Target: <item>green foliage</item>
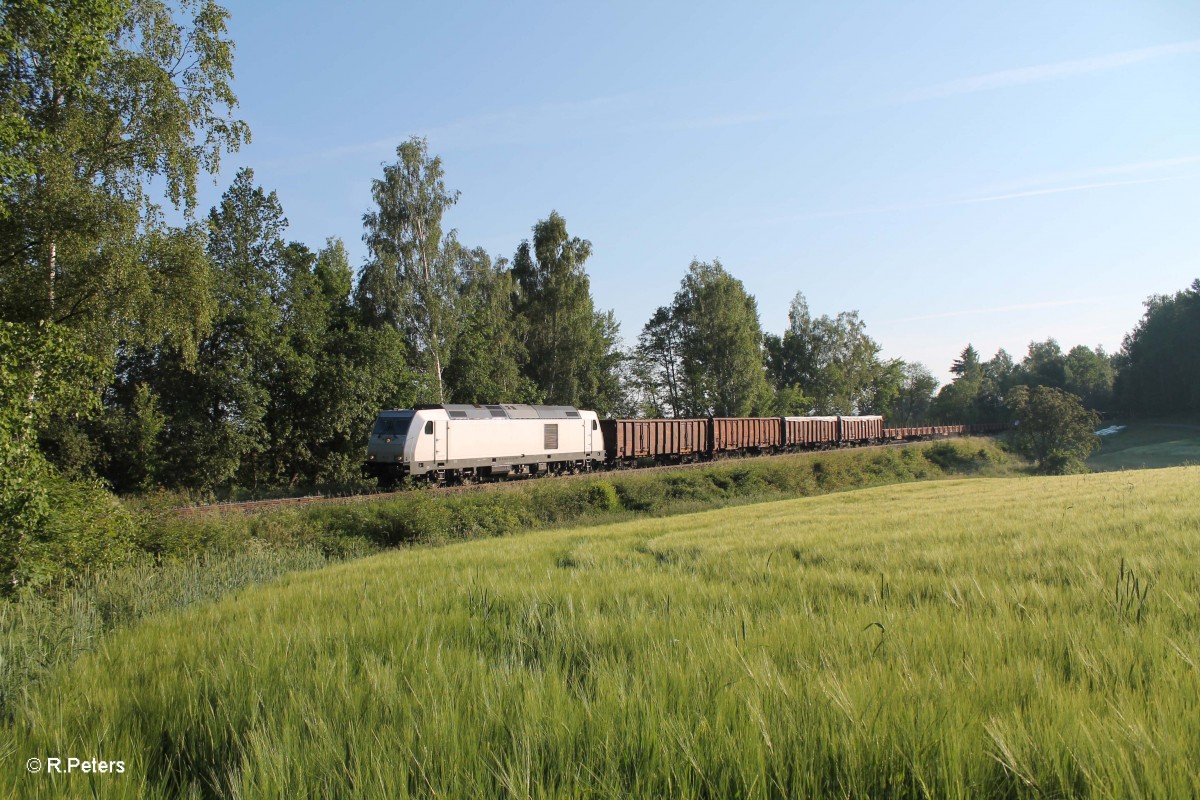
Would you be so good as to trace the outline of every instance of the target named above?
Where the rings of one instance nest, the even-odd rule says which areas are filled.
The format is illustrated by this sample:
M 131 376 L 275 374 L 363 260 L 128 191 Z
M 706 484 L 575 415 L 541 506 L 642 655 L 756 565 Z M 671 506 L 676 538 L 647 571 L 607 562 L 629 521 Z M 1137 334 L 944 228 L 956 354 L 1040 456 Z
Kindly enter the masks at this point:
M 1064 354 L 1058 342 L 1052 338 L 1041 342 L 1031 342 L 1026 356 L 1020 364 L 1011 369 L 1008 385 L 1045 386 L 1062 389 L 1080 397 L 1088 409 L 1103 410 L 1110 406 L 1114 372 L 1111 360 L 1099 346 L 1095 351 L 1080 344 Z
M 1115 370 L 1112 360 L 1100 346 L 1093 350 L 1080 344 L 1069 351 L 1065 360 L 1066 383 L 1065 390 L 1080 397 L 1086 408 L 1101 411 L 1112 409 L 1112 405 Z
M 75 345 L 108 370 L 124 362 L 107 395 L 104 416 L 89 421 L 82 403 L 37 415 L 36 425 L 42 451 L 64 476 L 117 475 L 124 486 L 144 488 L 154 483 L 156 440 L 165 423 L 156 396 L 129 380 L 128 360 L 140 352 L 168 346 L 190 368 L 210 327 L 215 305 L 203 229 L 193 221 L 198 175 L 217 171 L 222 153 L 235 150 L 250 137 L 245 124 L 233 117 L 232 44 L 226 36 L 227 11 L 209 0 L 144 0 L 50 3 L 10 0 L 0 7 L 0 143 L 0 319 L 32 326 L 47 321 L 76 332 Z M 164 200 L 183 210 L 184 224 L 168 225 L 158 204 Z M 88 388 L 96 393 L 103 384 L 96 380 Z
M 355 479 L 361 465 L 363 438 L 380 408 L 409 407 L 417 401 L 417 380 L 407 363 L 395 356 L 406 348 L 400 334 L 392 327 L 363 326 L 360 311 L 351 305 L 351 272 L 343 242 L 332 237 L 312 261 L 305 248 L 294 243 L 287 248 L 291 256 L 283 294 L 284 313 L 279 332 L 281 357 L 268 380 L 270 394 L 268 463 L 273 470 L 272 482 L 277 485 L 349 483 Z
M 1066 359 L 1058 342 L 1051 338 L 1041 342 L 1031 342 L 1026 356 L 1020 366 L 1020 382 L 1027 386 L 1046 386 L 1061 389 L 1065 387 L 1067 376 Z
M 1015 424 L 1011 437 L 1016 450 L 1034 460 L 1040 472 L 1051 474 L 1065 474 L 1083 469 L 1083 461 L 1100 443 L 1094 432 L 1099 423 L 1099 417 L 1093 412 L 1086 410 L 1077 396 L 1056 388 L 1018 386 L 1009 393 L 1008 406 Z
M 209 216 L 212 296 L 216 310 L 211 331 L 202 340 L 194 361 L 170 346 L 131 350 L 120 359 L 114 385 L 106 396 L 106 413 L 93 436 L 110 455 L 101 466 L 103 474 L 120 491 L 144 491 L 158 486 L 183 487 L 204 493 L 249 488 L 345 483 L 356 479 L 361 459 L 362 437 L 380 408 L 412 404 L 416 398 L 414 377 L 405 362 L 394 357 L 405 348 L 399 333 L 389 327 L 365 327 L 350 301 L 351 273 L 343 243 L 332 238 L 317 255 L 301 244 L 283 242 L 287 223 L 276 195 L 254 185 L 252 171 L 243 169 Z
M 533 240 L 521 242 L 513 260 L 512 273 L 517 286 L 516 311 L 522 318 L 520 325 L 527 357 L 524 367 L 526 375 L 542 395 L 543 402 L 594 409 L 604 416 L 619 402 L 621 391 L 617 378 L 621 355 L 617 348 L 618 325 L 612 313 L 595 311 L 590 291 L 590 282 L 584 265 L 593 250 L 590 241 L 568 235 L 565 218 L 552 211 L 547 219 L 539 221 L 533 228 Z
M 716 259 L 712 263 L 692 262 L 669 308 L 660 308 L 643 329 L 635 357 L 640 361 L 641 391 L 650 410 L 667 411 L 676 416 L 743 416 L 768 410 L 772 394 L 763 374 L 762 335 L 755 298 L 747 294 L 741 282 L 731 276 Z
M 1035 387 L 1042 386 L 1064 390 L 1081 397 L 1088 409 L 1101 410 L 1110 407 L 1114 374 L 1111 360 L 1100 347 L 1094 350 L 1080 344 L 1065 355 L 1056 340 L 1048 339 L 1042 342 L 1031 342 L 1026 357 L 1018 364 L 1001 348 L 990 361 L 982 362 L 974 348 L 969 344 L 950 369 L 955 376 L 952 383 L 940 389 L 933 406 L 933 416 L 944 423 L 1008 422 L 1011 416 L 1007 400 L 1010 392 L 1017 386 Z
M 610 512 L 620 510 L 620 499 L 615 487 L 610 481 L 597 481 L 589 485 L 588 507 L 600 512 Z
M 941 388 L 933 403 L 932 414 L 939 421 L 950 424 L 1009 421 L 1004 402 L 1008 390 L 1020 380 L 1020 371 L 1004 348 L 999 350 L 990 361 L 982 362 L 974 348 L 969 344 L 950 369 L 955 376 L 951 383 Z
M 278 333 L 282 320 L 281 301 L 287 268 L 286 250 L 282 237 L 287 223 L 276 195 L 254 185 L 253 170 L 243 169 L 210 213 L 208 254 L 211 260 L 216 311 L 211 333 L 202 341 L 195 364 L 190 364 L 178 351 L 164 347 L 151 354 L 145 369 L 155 388 L 167 421 L 161 440 L 169 470 L 162 476 L 165 484 L 209 488 L 235 480 L 250 486 L 269 479 L 271 466 L 264 456 L 269 441 L 266 421 L 271 405 L 269 377 L 285 355 Z
M 517 315 L 514 306 L 515 280 L 503 258 L 494 265 L 484 249 L 461 251 L 459 265 L 460 296 L 458 302 L 461 320 L 452 357 L 446 367 L 445 377 L 452 399 L 462 403 L 535 402 L 538 388 L 522 373 L 527 359 L 524 329 L 528 321 Z
M 865 324 L 854 311 L 812 319 L 803 293 L 797 293 L 789 307 L 789 325 L 782 336 L 768 335 L 765 340 L 767 374 L 776 390 L 796 386 L 812 398 L 812 405 L 802 413 L 814 412 L 823 414 L 880 413 L 899 396 L 903 380 L 902 363 L 898 361 L 881 362 L 878 357 L 881 348 L 865 331 Z
M 63 92 L 91 81 L 109 47 L 109 39 L 118 26 L 123 4 L 109 0 L 86 1 L 53 5 L 35 0 L 6 0 L 0 8 L 0 88 L 0 193 L 0 201 L 14 199 L 18 181 L 29 178 L 37 170 L 33 159 L 35 148 L 46 146 L 47 134 L 39 124 L 34 91 L 46 85 L 59 86 Z M 6 201 L 0 208 L 0 216 L 6 216 L 9 210 Z
M 906 363 L 899 359 L 890 359 L 882 362 L 876 358 L 870 379 L 858 408 L 859 413 L 868 414 L 878 414 L 887 417 L 894 404 L 898 403 L 911 378 L 906 375 Z
M 974 448 L 961 442 L 943 441 L 932 444 L 920 452 L 924 458 L 944 472 L 954 474 L 970 474 L 981 471 L 985 471 L 994 465 L 1004 463 L 1005 457 L 1001 451 L 993 447 Z
M 47 322 L 36 327 L 0 322 L 0 588 L 3 593 L 24 585 L 38 585 L 91 564 L 118 563 L 127 553 L 134 523 L 115 500 L 96 484 L 64 480 L 43 458 L 36 441 L 36 427 L 49 418 L 69 414 L 86 415 L 95 409 L 100 363 L 80 351 L 78 336 Z
M 225 37 L 227 12 L 208 0 L 186 0 L 172 7 L 158 0 L 111 3 L 98 0 L 48 5 L 20 0 L 5 4 L 0 79 L 0 137 L 15 139 L 15 148 L 5 150 L 4 211 L 0 219 L 0 317 L 28 323 L 51 319 L 86 333 L 91 354 L 110 360 L 123 340 L 149 346 L 167 337 L 189 354 L 203 333 L 212 309 L 205 306 L 203 244 L 194 225 L 174 230 L 164 223 L 151 187 L 161 187 L 168 201 L 190 214 L 195 204 L 197 174 L 217 170 L 222 152 L 235 150 L 249 137 L 246 125 L 230 116 L 237 101 L 232 91 L 232 43 Z
M 900 368 L 900 380 L 896 393 L 881 411 L 888 425 L 897 427 L 927 424 L 932 420 L 933 396 L 940 382 L 924 364 L 916 363 L 905 363 Z
M 773 401 L 770 410 L 771 416 L 806 416 L 814 406 L 815 400 L 804 392 L 799 385 L 781 386 L 775 391 Z
M 1140 416 L 1156 416 L 1194 414 L 1200 410 L 1200 278 L 1186 289 L 1171 295 L 1153 296 L 1147 300 L 1145 314 L 1133 331 L 1126 336 L 1119 355 L 1115 391 L 1117 402 L 1125 412 Z
M 99 432 L 96 438 L 102 443 L 107 456 L 104 462 L 103 474 L 115 490 L 123 492 L 149 492 L 155 488 L 164 471 L 161 438 L 167 422 L 153 388 L 143 383 L 130 384 L 122 381 L 117 383 L 110 390 L 103 416 L 99 420 Z
M 9 587 L 40 587 L 58 580 L 68 581 L 83 572 L 126 563 L 134 554 L 139 532 L 138 522 L 99 482 L 67 479 L 50 472 L 41 476 L 38 489 L 43 492 L 48 511 L 36 525 L 28 529 L 14 541 L 6 542 L 11 548 L 6 555 L 7 567 L 4 576 Z
M 682 320 L 676 317 L 671 307 L 659 307 L 642 329 L 632 359 L 632 389 L 638 397 L 636 411 L 648 417 L 684 417 L 686 380 L 683 364 L 684 350 Z

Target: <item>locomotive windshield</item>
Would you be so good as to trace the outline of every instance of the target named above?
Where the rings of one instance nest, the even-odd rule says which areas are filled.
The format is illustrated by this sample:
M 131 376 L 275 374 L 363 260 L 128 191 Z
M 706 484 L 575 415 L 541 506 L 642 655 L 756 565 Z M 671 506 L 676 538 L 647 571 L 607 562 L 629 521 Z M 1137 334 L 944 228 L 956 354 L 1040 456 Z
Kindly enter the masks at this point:
M 373 431 L 373 435 L 380 436 L 402 437 L 406 435 L 411 423 L 413 416 L 412 412 L 398 414 L 380 415 L 377 419 Z

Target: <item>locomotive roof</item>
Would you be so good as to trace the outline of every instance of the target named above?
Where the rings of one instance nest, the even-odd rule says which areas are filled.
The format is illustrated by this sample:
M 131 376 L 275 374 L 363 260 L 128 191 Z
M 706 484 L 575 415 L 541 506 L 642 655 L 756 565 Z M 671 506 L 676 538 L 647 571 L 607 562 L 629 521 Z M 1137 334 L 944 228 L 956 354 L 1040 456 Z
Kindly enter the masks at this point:
M 579 410 L 571 406 L 514 404 L 487 404 L 483 405 L 467 404 L 426 405 L 421 408 L 440 408 L 445 410 L 452 419 L 580 419 L 581 415 Z

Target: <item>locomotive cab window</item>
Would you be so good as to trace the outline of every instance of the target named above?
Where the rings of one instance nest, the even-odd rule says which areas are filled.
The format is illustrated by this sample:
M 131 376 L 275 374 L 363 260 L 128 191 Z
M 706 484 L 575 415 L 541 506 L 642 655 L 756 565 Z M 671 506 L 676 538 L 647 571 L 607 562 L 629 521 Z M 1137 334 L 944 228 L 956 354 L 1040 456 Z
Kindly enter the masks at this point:
M 424 430 L 425 434 L 433 434 L 433 425 L 434 425 L 433 421 L 426 422 Z
M 395 415 L 382 415 L 377 418 L 375 425 L 373 429 L 373 433 L 378 436 L 395 436 L 400 437 L 405 436 L 409 428 L 412 418 L 411 411 L 407 414 Z
M 592 420 L 592 426 L 591 426 L 593 431 L 598 429 L 598 423 L 596 420 Z
M 558 424 L 544 424 L 544 449 L 551 450 L 558 448 Z

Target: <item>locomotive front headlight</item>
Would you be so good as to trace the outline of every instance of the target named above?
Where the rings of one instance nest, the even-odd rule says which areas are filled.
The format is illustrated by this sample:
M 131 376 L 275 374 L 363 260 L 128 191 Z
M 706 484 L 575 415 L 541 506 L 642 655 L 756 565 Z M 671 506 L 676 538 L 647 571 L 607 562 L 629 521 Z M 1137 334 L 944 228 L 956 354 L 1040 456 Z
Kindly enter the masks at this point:
M 394 458 L 395 461 L 398 462 L 402 461 L 402 457 L 403 458 L 401 454 L 397 454 Z

